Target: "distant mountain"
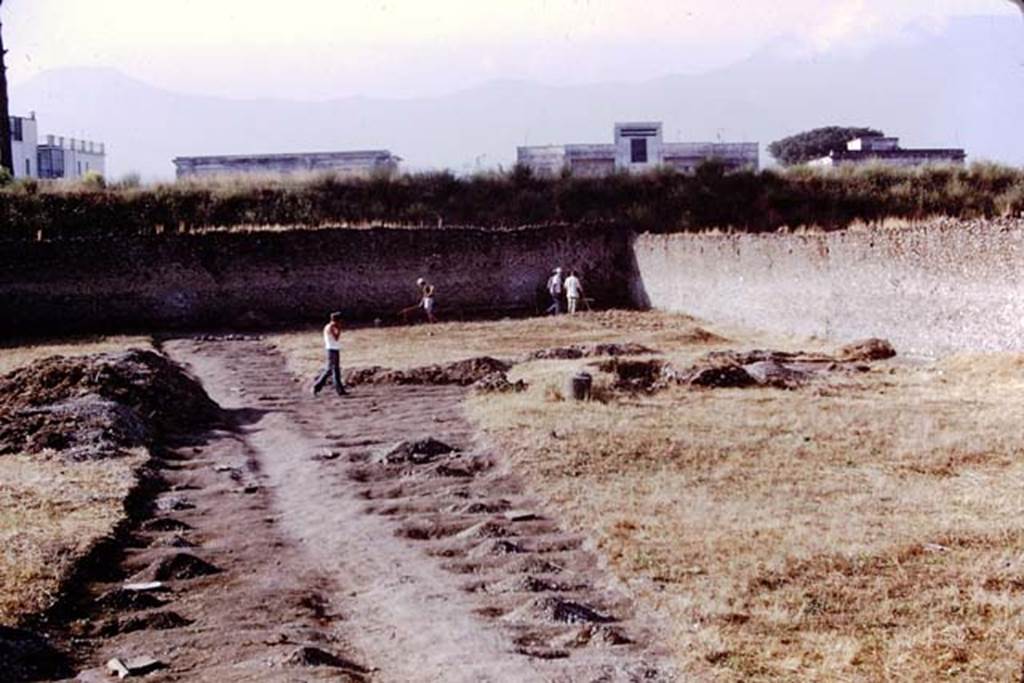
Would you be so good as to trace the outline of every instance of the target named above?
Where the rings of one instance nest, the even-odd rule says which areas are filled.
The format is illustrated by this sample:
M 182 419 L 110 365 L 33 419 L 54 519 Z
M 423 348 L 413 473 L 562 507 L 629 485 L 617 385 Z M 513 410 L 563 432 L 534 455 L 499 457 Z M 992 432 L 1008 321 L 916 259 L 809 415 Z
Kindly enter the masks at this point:
M 514 163 L 516 145 L 562 142 L 610 142 L 614 120 L 662 119 L 668 140 L 747 140 L 763 144 L 801 130 L 827 124 L 867 125 L 901 137 L 905 146 L 964 146 L 970 157 L 1024 165 L 1024 135 L 1020 128 L 1020 112 L 1024 111 L 1024 28 L 1018 16 L 957 19 L 941 35 L 923 35 L 869 50 L 863 54 L 799 60 L 782 56 L 782 50 L 766 51 L 730 67 L 695 76 L 675 76 L 634 83 L 608 83 L 571 87 L 550 87 L 529 82 L 500 81 L 442 96 L 414 99 L 347 98 L 311 103 L 273 99 L 235 100 L 175 93 L 155 88 L 110 69 L 65 69 L 46 72 L 11 90 L 13 113 L 38 112 L 40 131 L 103 140 L 108 144 L 108 175 L 115 177 L 134 169 L 149 179 L 173 175 L 172 157 L 182 155 L 387 148 L 404 158 L 409 169 L 448 167 L 458 172 Z

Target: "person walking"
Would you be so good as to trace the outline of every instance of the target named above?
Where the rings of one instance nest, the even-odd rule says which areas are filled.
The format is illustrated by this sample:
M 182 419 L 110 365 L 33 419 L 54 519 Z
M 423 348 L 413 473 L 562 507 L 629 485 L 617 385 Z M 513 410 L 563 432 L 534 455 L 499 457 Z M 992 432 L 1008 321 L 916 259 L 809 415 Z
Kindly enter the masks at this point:
M 421 296 L 420 305 L 424 312 L 429 323 L 436 323 L 436 318 L 434 314 L 435 300 L 435 287 L 422 277 L 417 279 L 417 286 L 419 287 Z
M 331 380 L 338 395 L 344 395 L 348 393 L 342 382 L 340 366 L 340 355 L 341 345 L 340 341 L 342 316 L 340 312 L 331 312 L 330 320 L 323 329 L 323 336 L 327 357 L 327 364 L 325 368 L 317 378 L 313 386 L 313 394 L 318 395 L 328 380 Z
M 553 272 L 547 283 L 547 290 L 551 298 L 552 303 L 544 312 L 556 315 L 561 314 L 561 299 L 563 288 L 562 271 L 561 267 L 556 267 Z
M 574 314 L 577 312 L 578 304 L 583 294 L 583 290 L 581 282 L 575 270 L 571 269 L 568 276 L 565 280 L 563 285 L 566 293 L 567 300 L 568 314 Z

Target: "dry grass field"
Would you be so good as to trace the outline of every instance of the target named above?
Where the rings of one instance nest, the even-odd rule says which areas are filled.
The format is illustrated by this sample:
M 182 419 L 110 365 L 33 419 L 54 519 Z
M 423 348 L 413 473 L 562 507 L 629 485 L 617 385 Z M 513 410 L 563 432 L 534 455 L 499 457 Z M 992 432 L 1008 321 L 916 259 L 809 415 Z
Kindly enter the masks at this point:
M 576 404 L 559 399 L 565 377 L 589 361 L 531 361 L 510 373 L 531 383 L 526 393 L 472 396 L 467 408 L 486 438 L 505 454 L 570 525 L 591 535 L 638 599 L 663 619 L 666 637 L 685 673 L 701 681 L 834 681 L 1015 680 L 1021 673 L 1024 595 L 1024 467 L 1019 456 L 1024 420 L 1024 355 L 959 356 L 934 362 L 895 360 L 877 363 L 866 374 L 840 375 L 797 390 L 672 388 L 649 396 L 610 392 L 608 377 L 596 374 L 602 400 Z M 348 335 L 342 364 L 405 367 L 481 355 L 514 357 L 532 349 L 583 341 L 633 341 L 648 344 L 681 365 L 713 348 L 828 348 L 716 330 L 732 341 L 708 335 L 690 318 L 660 314 L 602 313 L 569 318 L 358 330 Z M 300 377 L 311 377 L 321 362 L 317 329 L 275 338 Z
M 142 452 L 134 452 L 122 458 L 92 462 L 71 462 L 46 454 L 0 455 L 0 613 L 0 625 L 13 625 L 25 616 L 46 608 L 52 603 L 63 578 L 76 560 L 95 542 L 112 531 L 124 514 L 123 500 L 135 481 L 134 471 L 148 457 Z M 70 356 L 135 348 L 151 348 L 150 339 L 142 337 L 100 337 L 74 341 L 34 343 L 0 349 L 0 375 L 39 359 L 54 355 Z
M 19 618 L 46 608 L 54 601 L 63 578 L 74 563 L 98 539 L 109 534 L 123 517 L 123 501 L 136 480 L 132 472 L 149 456 L 140 450 L 123 458 L 93 462 L 67 462 L 59 458 L 42 455 L 10 455 L 0 457 L 0 608 L 0 625 L 16 624 Z

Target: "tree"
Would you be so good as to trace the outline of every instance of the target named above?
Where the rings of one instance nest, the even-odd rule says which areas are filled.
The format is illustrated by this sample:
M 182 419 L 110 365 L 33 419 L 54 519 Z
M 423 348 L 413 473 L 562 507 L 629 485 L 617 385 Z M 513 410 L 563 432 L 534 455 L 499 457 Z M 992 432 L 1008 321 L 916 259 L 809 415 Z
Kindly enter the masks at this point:
M 12 151 L 9 108 L 5 61 L 4 57 L 6 53 L 3 45 L 2 32 L 2 17 L 0 17 L 0 169 L 5 169 L 13 176 L 14 172 L 13 155 Z M 0 7 L 2 7 L 2 0 L 0 0 Z
M 819 158 L 828 156 L 830 152 L 845 149 L 848 142 L 859 137 L 882 136 L 883 132 L 870 128 L 829 126 L 806 131 L 771 143 L 768 147 L 769 153 L 784 165 L 792 165 L 804 163 Z

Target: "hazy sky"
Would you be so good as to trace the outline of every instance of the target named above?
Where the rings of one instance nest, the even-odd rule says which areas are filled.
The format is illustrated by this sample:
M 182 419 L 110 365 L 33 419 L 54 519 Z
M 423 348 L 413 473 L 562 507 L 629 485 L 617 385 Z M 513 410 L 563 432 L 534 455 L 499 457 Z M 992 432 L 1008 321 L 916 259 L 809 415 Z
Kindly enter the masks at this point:
M 828 52 L 855 50 L 887 41 L 911 39 L 915 33 L 940 30 L 944 22 L 956 16 L 1018 13 L 1006 0 L 606 0 L 288 0 L 6 0 L 2 9 L 11 81 L 18 83 L 45 69 L 67 66 L 111 66 L 148 82 L 174 90 L 237 97 L 264 96 L 323 100 L 346 95 L 413 96 L 445 93 L 495 79 L 525 79 L 556 85 L 616 80 L 644 80 L 668 74 L 695 72 L 733 62 L 766 48 L 809 59 Z

